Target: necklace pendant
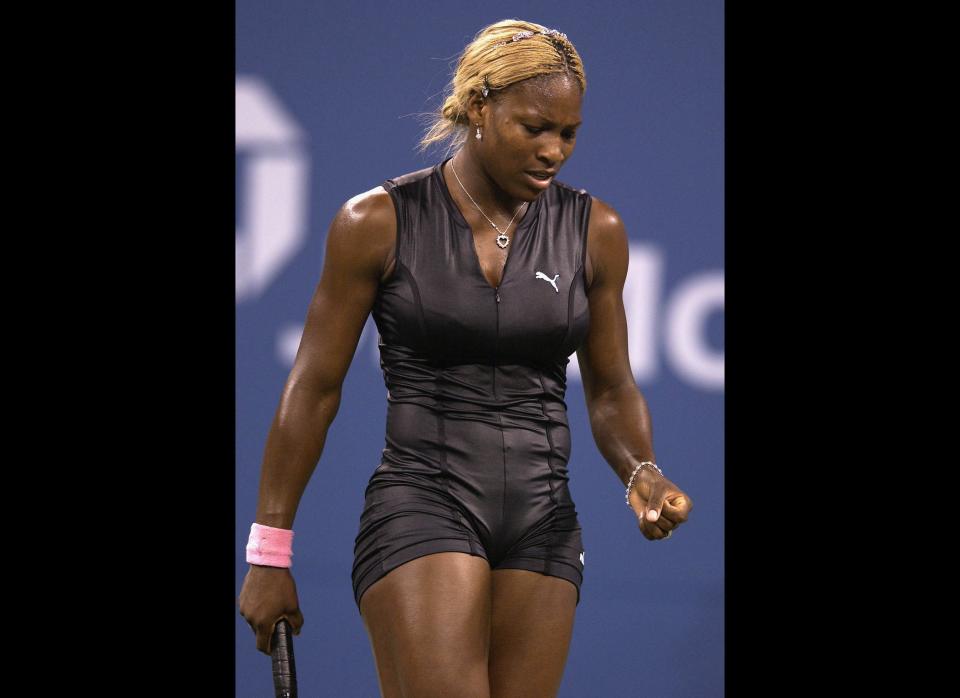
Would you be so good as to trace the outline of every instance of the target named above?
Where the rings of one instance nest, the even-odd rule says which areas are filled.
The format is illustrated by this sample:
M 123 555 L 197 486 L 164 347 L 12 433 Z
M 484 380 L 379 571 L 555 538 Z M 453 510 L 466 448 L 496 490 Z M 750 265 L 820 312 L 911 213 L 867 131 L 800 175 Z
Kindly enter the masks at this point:
M 506 248 L 510 241 L 509 237 L 505 234 L 501 232 L 496 239 L 498 246 L 502 248 Z

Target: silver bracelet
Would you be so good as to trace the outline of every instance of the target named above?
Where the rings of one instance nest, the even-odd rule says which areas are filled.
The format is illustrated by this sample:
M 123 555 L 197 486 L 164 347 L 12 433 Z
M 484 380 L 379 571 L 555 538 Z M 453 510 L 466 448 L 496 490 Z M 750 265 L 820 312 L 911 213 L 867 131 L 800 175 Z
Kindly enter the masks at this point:
M 663 478 L 663 474 L 657 464 L 650 461 L 643 461 L 635 467 L 626 488 L 625 499 L 627 507 L 630 507 L 629 494 L 632 488 L 634 480 L 636 476 L 642 468 L 643 466 L 648 465 L 653 467 Z

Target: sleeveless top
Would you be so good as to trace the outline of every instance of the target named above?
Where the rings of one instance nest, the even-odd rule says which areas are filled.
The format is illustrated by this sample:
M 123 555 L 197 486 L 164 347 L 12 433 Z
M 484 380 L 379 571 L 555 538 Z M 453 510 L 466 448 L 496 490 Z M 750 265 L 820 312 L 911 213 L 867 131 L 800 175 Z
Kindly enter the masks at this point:
M 503 428 L 509 426 L 542 431 L 548 423 L 567 425 L 565 395 L 568 358 L 582 344 L 590 324 L 585 278 L 586 241 L 591 202 L 591 195 L 555 180 L 535 198 L 513 232 L 500 285 L 494 289 L 484 277 L 470 228 L 449 194 L 441 170 L 444 162 L 383 182 L 394 203 L 397 217 L 396 263 L 391 276 L 381 284 L 372 308 L 388 401 L 387 446 L 383 452 L 384 462 L 397 461 L 402 448 L 390 448 L 410 441 L 410 435 L 397 433 L 412 426 L 409 416 L 390 418 L 395 409 L 415 405 L 445 418 L 475 420 Z

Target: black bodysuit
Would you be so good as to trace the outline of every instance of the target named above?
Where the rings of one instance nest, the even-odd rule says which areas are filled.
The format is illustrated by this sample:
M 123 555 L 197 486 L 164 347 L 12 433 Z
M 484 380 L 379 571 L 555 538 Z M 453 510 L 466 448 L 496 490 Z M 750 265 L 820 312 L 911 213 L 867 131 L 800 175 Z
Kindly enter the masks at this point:
M 576 585 L 579 604 L 583 565 L 581 530 L 568 485 L 567 465 L 571 444 L 565 398 L 567 363 L 589 331 L 589 309 L 585 287 L 586 244 L 591 195 L 555 181 L 532 201 L 513 233 L 499 288 L 492 287 L 482 273 L 471 230 L 447 190 L 440 164 L 384 182 L 397 213 L 396 265 L 390 278 L 381 284 L 373 308 L 388 403 L 383 460 L 370 477 L 356 540 L 352 578 L 357 607 L 366 588 L 393 569 L 419 556 L 456 550 L 486 558 L 492 569 L 518 568 L 564 578 Z

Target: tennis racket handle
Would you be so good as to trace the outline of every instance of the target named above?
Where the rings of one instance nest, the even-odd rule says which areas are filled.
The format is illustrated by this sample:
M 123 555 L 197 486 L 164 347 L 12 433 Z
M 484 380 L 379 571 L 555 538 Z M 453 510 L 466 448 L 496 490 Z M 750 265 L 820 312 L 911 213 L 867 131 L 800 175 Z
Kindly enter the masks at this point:
M 281 619 L 276 625 L 272 636 L 271 647 L 272 666 L 275 692 L 275 698 L 298 698 L 295 661 L 294 657 L 292 629 L 286 619 Z

